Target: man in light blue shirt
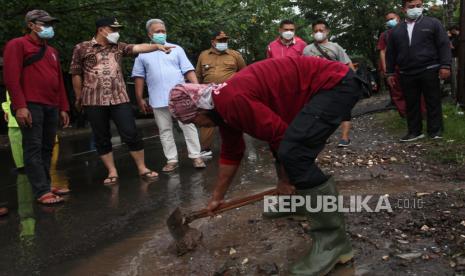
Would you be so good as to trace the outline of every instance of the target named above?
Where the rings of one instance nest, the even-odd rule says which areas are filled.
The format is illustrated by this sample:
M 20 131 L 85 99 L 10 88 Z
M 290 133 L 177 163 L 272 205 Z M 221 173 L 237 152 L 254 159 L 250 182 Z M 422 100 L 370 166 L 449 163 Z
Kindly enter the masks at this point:
M 166 42 L 166 28 L 164 22 L 159 19 L 151 19 L 146 24 L 148 35 L 152 42 L 164 45 L 175 46 L 169 54 L 158 54 L 157 52 L 141 54 L 136 58 L 131 77 L 135 78 L 135 87 L 138 104 L 142 111 L 146 113 L 153 111 L 155 119 L 159 129 L 160 137 L 164 153 L 167 159 L 167 163 L 162 170 L 165 172 L 173 172 L 178 166 L 178 155 L 173 133 L 173 126 L 171 114 L 168 109 L 169 93 L 172 88 L 176 85 L 185 82 L 185 79 L 192 83 L 198 83 L 195 72 L 195 69 L 180 46 Z M 200 150 L 201 151 L 198 133 L 194 124 L 183 124 L 178 122 L 184 134 L 188 150 L 189 157 L 193 160 L 194 167 L 199 168 L 204 168 L 205 164 L 201 157 Z M 149 94 L 149 104 L 143 98 L 143 91 L 145 82 L 147 82 Z

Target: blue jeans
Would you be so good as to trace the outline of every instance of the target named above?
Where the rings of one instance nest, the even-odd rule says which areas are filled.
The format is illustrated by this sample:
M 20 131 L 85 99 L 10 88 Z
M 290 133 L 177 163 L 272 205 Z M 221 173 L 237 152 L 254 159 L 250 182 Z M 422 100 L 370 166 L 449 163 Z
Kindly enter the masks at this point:
M 32 187 L 33 192 L 36 198 L 38 198 L 51 191 L 51 182 L 50 169 L 52 153 L 58 126 L 59 120 L 59 111 L 57 107 L 33 103 L 28 103 L 28 108 L 31 113 L 32 119 L 32 127 L 21 127 L 23 148 L 24 154 L 25 171 Z

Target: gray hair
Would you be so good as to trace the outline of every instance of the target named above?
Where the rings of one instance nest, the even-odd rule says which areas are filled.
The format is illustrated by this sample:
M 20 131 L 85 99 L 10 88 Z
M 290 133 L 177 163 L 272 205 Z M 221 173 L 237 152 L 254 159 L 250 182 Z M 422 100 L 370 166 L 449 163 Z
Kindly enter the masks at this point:
M 164 26 L 165 26 L 164 20 L 163 22 L 161 19 L 151 19 L 147 21 L 146 26 L 147 32 L 150 32 L 150 27 L 154 24 L 160 24 Z

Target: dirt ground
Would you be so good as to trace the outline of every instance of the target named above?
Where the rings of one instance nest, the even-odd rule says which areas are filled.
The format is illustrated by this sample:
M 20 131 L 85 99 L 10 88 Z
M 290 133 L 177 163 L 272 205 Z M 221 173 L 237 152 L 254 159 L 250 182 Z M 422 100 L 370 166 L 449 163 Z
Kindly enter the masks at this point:
M 338 134 L 333 137 L 318 161 L 325 171 L 335 176 L 341 193 L 345 196 L 354 195 L 387 195 L 394 212 L 368 213 L 350 213 L 346 215 L 348 231 L 356 254 L 353 262 L 336 268 L 330 275 L 465 275 L 465 201 L 463 168 L 445 164 L 439 164 L 425 157 L 425 152 L 436 145 L 430 141 L 410 144 L 401 144 L 397 142 L 398 137 L 387 132 L 383 124 L 376 120 L 372 114 L 354 119 L 353 145 L 347 149 L 336 149 Z M 161 275 L 287 275 L 289 266 L 310 248 L 312 242 L 306 232 L 311 226 L 311 221 L 275 220 L 263 220 L 261 216 L 263 205 L 259 203 L 252 206 L 244 207 L 216 217 L 192 224 L 203 233 L 202 245 L 196 250 L 177 258 L 171 246 L 160 248 L 151 271 L 139 271 L 139 275 L 149 275 L 155 271 Z M 358 107 L 379 104 L 380 99 L 373 98 L 362 102 Z

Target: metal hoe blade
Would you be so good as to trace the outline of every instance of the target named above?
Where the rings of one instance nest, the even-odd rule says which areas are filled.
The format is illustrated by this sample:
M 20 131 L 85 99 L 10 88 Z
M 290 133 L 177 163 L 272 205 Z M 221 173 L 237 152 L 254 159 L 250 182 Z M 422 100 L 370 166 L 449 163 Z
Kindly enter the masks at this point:
M 202 233 L 196 229 L 189 227 L 184 215 L 179 208 L 176 208 L 167 220 L 167 223 L 169 230 L 175 241 L 174 246 L 176 250 L 177 255 L 181 256 L 185 254 L 190 251 L 194 250 L 201 241 L 202 237 Z

